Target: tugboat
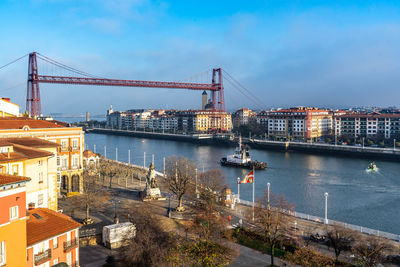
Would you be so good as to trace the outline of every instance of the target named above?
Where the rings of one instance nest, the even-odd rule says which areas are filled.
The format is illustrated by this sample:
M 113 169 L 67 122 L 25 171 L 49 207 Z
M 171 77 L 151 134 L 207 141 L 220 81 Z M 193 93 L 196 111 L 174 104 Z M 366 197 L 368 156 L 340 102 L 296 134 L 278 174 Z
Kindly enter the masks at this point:
M 378 169 L 375 163 L 376 162 L 373 162 L 369 163 L 369 164 L 367 168 L 367 171 L 377 171 Z
M 253 161 L 251 159 L 248 147 L 241 144 L 241 137 L 239 137 L 239 143 L 233 155 L 228 155 L 227 157 L 223 157 L 220 161 L 221 166 L 229 166 L 238 167 L 242 168 L 253 169 L 253 168 L 259 170 L 264 169 L 268 166 L 265 162 Z

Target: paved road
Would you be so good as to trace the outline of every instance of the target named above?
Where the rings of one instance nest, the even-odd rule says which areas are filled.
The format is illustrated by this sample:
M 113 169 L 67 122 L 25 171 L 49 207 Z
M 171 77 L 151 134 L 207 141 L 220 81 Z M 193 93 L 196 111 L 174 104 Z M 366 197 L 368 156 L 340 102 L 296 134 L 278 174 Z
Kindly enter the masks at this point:
M 239 256 L 236 258 L 234 262 L 229 265 L 231 267 L 250 267 L 248 266 L 255 267 L 264 267 L 270 264 L 271 259 L 270 255 L 262 254 L 261 252 L 251 249 L 247 247 L 243 246 L 237 244 L 238 247 L 240 252 Z M 278 260 L 280 259 L 275 258 L 275 265 L 280 266 L 285 266 Z

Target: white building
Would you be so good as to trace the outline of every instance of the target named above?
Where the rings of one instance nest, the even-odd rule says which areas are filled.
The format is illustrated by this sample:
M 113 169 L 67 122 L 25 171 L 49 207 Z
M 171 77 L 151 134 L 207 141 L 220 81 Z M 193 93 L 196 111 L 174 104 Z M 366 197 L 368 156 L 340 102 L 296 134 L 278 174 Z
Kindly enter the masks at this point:
M 0 98 L 0 117 L 6 117 L 15 116 L 19 116 L 20 112 L 19 113 L 20 109 L 19 105 L 12 103 L 9 98 Z

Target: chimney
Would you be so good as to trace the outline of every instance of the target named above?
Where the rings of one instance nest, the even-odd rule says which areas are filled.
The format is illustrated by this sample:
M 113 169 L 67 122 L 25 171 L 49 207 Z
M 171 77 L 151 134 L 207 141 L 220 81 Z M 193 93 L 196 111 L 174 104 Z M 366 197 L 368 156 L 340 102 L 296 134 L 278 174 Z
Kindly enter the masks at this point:
M 32 210 L 35 209 L 35 203 L 31 202 L 28 204 L 28 210 Z

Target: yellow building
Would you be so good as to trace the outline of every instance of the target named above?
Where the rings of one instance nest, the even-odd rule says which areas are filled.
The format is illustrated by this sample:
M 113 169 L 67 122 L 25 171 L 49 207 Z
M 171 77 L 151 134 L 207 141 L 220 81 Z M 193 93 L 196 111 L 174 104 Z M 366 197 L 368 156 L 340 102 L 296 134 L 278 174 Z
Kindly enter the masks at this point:
M 187 111 L 184 111 L 177 113 L 178 121 L 178 129 L 187 132 L 207 133 L 230 132 L 232 129 L 232 121 L 231 114 L 227 113 L 223 111 L 211 110 L 191 110 Z
M 39 120 L 21 117 L 10 117 L 6 118 L 0 118 L 0 138 L 5 137 L 35 137 L 56 143 L 59 145 L 56 156 L 54 159 L 56 163 L 57 185 L 60 191 L 61 192 L 69 195 L 78 193 L 82 191 L 83 154 L 84 142 L 84 133 L 81 127 L 70 127 L 63 122 Z
M 24 176 L 28 177 L 32 180 L 26 184 L 26 189 L 27 205 L 38 207 L 44 207 L 57 210 L 57 197 L 58 193 L 57 186 L 57 172 L 56 159 L 58 144 L 48 141 L 36 138 L 26 137 L 21 138 L 0 138 L 0 172 L 4 174 Z

